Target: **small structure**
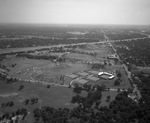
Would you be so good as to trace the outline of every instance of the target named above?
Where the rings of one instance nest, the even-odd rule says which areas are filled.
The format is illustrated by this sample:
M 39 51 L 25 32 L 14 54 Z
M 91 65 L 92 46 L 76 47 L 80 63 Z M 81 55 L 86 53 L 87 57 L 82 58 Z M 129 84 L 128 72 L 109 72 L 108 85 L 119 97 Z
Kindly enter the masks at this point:
M 107 58 L 110 59 L 118 59 L 117 55 L 115 54 L 111 55 L 108 55 Z
M 104 79 L 109 79 L 110 80 L 115 78 L 116 77 L 112 74 L 107 72 L 102 72 L 104 71 L 98 73 L 98 77 Z

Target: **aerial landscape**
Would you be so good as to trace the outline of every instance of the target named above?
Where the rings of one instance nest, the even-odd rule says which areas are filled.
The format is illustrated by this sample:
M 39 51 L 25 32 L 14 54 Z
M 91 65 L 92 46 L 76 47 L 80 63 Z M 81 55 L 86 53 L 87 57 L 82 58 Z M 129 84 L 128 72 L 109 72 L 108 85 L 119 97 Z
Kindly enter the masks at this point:
M 85 14 L 85 19 L 87 19 L 87 23 L 84 23 L 83 15 L 84 11 L 80 13 L 76 12 L 74 7 L 79 4 L 87 9 L 93 6 L 98 7 L 97 4 L 103 3 L 107 4 L 107 2 L 95 0 L 95 2 L 91 2 L 90 0 L 81 0 L 81 3 L 77 3 L 73 0 L 57 1 L 55 4 L 54 0 L 37 0 L 35 5 L 34 0 L 29 4 L 28 0 L 21 3 L 17 0 L 13 3 L 12 1 L 6 1 L 0 0 L 0 9 L 4 12 L 0 14 L 3 19 L 0 18 L 0 123 L 149 123 L 150 121 L 150 36 L 150 24 L 145 21 L 133 19 L 126 23 L 124 21 L 114 20 L 116 21 L 111 20 L 113 23 L 106 21 L 109 17 L 100 24 L 88 18 L 99 16 L 96 14 L 92 16 L 91 11 L 87 10 L 91 16 Z M 27 17 L 25 13 L 30 14 L 22 5 L 32 5 L 27 8 L 29 9 L 41 6 L 41 11 L 41 13 L 51 9 L 46 8 L 52 6 L 57 5 L 53 8 L 53 12 L 57 8 L 58 2 L 61 9 L 66 5 L 70 5 L 73 7 L 64 8 L 69 16 L 67 21 L 61 16 L 61 10 L 60 11 L 60 15 L 55 11 L 57 16 L 60 16 L 63 22 L 59 22 L 51 12 L 49 16 L 53 16 L 54 21 L 47 19 L 35 22 L 34 18 L 27 19 L 29 22 L 24 21 Z M 120 1 L 110 3 L 112 6 L 125 5 Z M 69 10 L 75 13 L 79 19 L 75 20 Z M 138 0 L 140 6 L 150 4 L 150 2 L 144 3 Z M 4 15 L 13 13 L 15 17 L 10 16 L 10 19 Z M 21 14 L 25 14 L 24 16 L 16 14 L 21 9 Z M 11 11 L 4 11 L 9 6 Z M 34 14 L 31 11 L 31 15 L 36 15 L 36 10 Z M 40 14 L 41 17 L 45 17 L 45 15 Z M 3 3 L 6 7 L 1 7 Z M 144 19 L 150 19 L 150 16 Z M 132 6 L 132 2 L 128 4 Z M 45 5 L 45 11 L 43 7 Z M 122 9 L 120 6 L 118 9 Z M 113 16 L 118 16 L 117 14 Z

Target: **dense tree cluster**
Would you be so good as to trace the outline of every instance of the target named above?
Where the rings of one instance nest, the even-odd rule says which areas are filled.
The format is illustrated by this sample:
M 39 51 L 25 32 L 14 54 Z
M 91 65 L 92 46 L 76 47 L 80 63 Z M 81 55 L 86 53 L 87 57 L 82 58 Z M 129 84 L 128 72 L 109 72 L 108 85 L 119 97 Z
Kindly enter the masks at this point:
M 10 84 L 18 81 L 16 80 L 18 79 L 11 77 L 10 77 L 5 73 L 0 73 L 0 79 L 4 81 L 6 81 L 6 83 Z
M 20 85 L 19 90 L 22 90 L 24 87 L 24 85 Z
M 27 114 L 28 114 L 27 109 L 23 108 L 20 108 L 15 111 L 11 113 L 5 113 L 0 116 L 0 122 L 4 123 L 8 122 L 9 123 L 15 123 L 13 122 L 18 123 L 18 121 L 21 115 L 21 119 L 19 120 L 24 120 L 26 118 Z
M 27 99 L 24 101 L 25 105 L 28 105 L 30 103 L 32 105 L 38 103 L 38 98 L 30 98 L 32 99 Z
M 150 40 L 148 37 L 147 39 L 143 39 L 135 40 L 127 41 L 115 42 L 115 46 L 117 50 L 117 53 L 120 54 L 120 58 L 126 63 L 128 62 L 129 63 L 134 64 L 138 66 L 145 66 L 145 65 L 149 66 L 150 64 L 150 53 L 149 55 L 150 49 Z
M 94 63 L 96 64 L 92 64 L 92 69 L 101 69 L 105 67 L 103 64 Z
M 78 94 L 82 93 L 80 92 L 82 91 L 91 92 L 96 90 L 101 91 L 109 91 L 109 87 L 108 89 L 103 83 L 100 87 L 100 85 L 96 85 L 92 86 L 91 84 L 84 84 L 83 86 L 79 86 L 76 82 L 74 85 L 73 91 Z
M 82 90 L 82 86 L 81 88 L 78 84 L 74 84 L 74 86 L 73 91 L 78 94 L 80 94 Z
M 21 26 L 9 27 L 10 28 L 5 27 L 1 29 L 0 30 L 0 38 L 4 39 L 5 40 L 0 40 L 0 48 L 13 47 L 26 47 L 41 46 L 45 46 L 57 44 L 64 44 L 88 42 L 99 42 L 99 40 L 104 40 L 105 38 L 101 30 L 101 28 L 98 29 L 97 27 L 95 28 L 89 26 L 87 27 L 82 28 L 80 27 L 77 28 L 72 26 L 67 27 L 59 26 L 41 26 L 23 25 L 19 25 Z
M 140 116 L 143 116 L 141 120 L 141 123 L 144 122 L 148 122 L 146 123 L 150 122 L 150 76 L 146 77 L 143 75 L 144 76 L 140 75 L 139 76 L 139 77 L 141 81 L 142 82 L 137 83 L 138 87 L 140 90 L 142 97 L 140 100 L 139 106 L 140 105 L 142 108 L 142 112 L 141 110 L 142 115 Z
M 117 28 L 113 27 L 114 28 L 111 28 L 107 29 L 109 28 L 104 29 L 105 34 L 107 35 L 109 39 L 114 40 L 121 40 L 125 39 L 138 38 L 147 37 L 143 34 L 141 34 L 141 33 L 138 29 L 134 28 L 132 30 L 130 26 L 130 28 L 122 27 Z
M 115 86 L 119 86 L 121 82 L 121 79 L 119 78 L 115 80 L 114 83 Z
M 91 107 L 94 103 L 95 102 L 101 99 L 102 93 L 101 95 L 101 91 L 97 90 L 95 91 L 92 92 L 92 91 L 88 93 L 87 97 L 82 97 L 78 95 L 77 95 L 73 97 L 71 102 L 74 103 L 82 104 L 84 108 L 91 108 Z
M 34 115 L 36 122 L 42 121 L 45 123 L 51 122 L 52 123 L 121 123 L 119 122 L 128 123 L 137 123 L 135 122 L 143 123 L 147 123 L 150 121 L 148 115 L 149 117 L 149 110 L 147 109 L 143 109 L 143 105 L 141 103 L 140 105 L 136 102 L 128 97 L 128 93 L 127 92 L 123 92 L 117 95 L 115 99 L 115 100 L 110 103 L 109 107 L 104 107 L 100 106 L 101 92 L 102 91 L 96 91 L 92 92 L 89 92 L 87 96 L 85 97 L 83 97 L 79 95 L 77 95 L 72 98 L 72 103 L 76 103 L 79 105 L 73 109 L 69 109 L 65 108 L 61 109 L 62 108 L 57 109 L 51 108 L 53 107 L 48 107 L 36 108 L 34 111 Z M 107 97 L 108 102 L 111 97 L 109 96 L 108 96 Z M 94 107 L 92 106 L 95 105 Z

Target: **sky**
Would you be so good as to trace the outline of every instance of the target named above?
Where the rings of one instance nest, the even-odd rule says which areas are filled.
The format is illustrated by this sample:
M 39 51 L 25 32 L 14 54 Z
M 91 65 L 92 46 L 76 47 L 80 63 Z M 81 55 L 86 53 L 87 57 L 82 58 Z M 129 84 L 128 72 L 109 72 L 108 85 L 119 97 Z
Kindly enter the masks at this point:
M 138 25 L 150 25 L 150 0 L 0 0 L 0 23 L 33 23 L 60 24 L 122 24 L 133 25 L 131 24 Z

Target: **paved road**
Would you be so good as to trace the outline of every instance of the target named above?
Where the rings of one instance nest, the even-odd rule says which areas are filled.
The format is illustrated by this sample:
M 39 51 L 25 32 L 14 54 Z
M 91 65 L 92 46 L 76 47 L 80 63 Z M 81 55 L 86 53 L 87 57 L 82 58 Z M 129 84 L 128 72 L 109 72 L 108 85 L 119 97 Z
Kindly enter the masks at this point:
M 133 93 L 137 93 L 138 98 L 140 99 L 141 98 L 141 94 L 136 84 L 134 84 L 132 78 L 130 70 L 129 72 L 127 67 L 124 63 L 123 66 L 127 74 L 129 80 L 131 80 L 131 84 L 133 85 Z M 112 44 L 110 43 L 112 42 L 109 42 L 107 37 L 105 34 L 104 32 L 104 34 L 106 38 L 109 43 L 110 47 L 111 46 L 115 54 L 117 54 L 116 50 Z M 112 89 L 110 90 L 112 91 L 116 91 L 118 90 Z M 120 59 L 118 55 L 119 61 Z M 123 91 L 122 89 L 121 91 Z
M 106 35 L 104 31 L 103 32 L 106 40 L 104 41 L 97 42 L 85 43 L 68 44 L 63 44 L 48 46 L 33 47 L 21 48 L 12 48 L 0 49 L 0 54 L 8 53 L 12 52 L 16 52 L 25 51 L 38 49 L 45 48 L 57 47 L 70 46 L 80 45 L 89 44 L 98 44 L 105 43 L 109 43 L 109 44 L 112 48 L 115 53 L 116 53 L 117 55 L 116 50 L 111 43 L 115 42 L 126 41 L 130 41 L 134 40 L 145 39 L 150 38 L 150 35 L 145 34 L 146 36 L 147 37 L 137 38 L 128 39 L 120 40 L 109 40 L 109 39 Z M 59 86 L 68 87 L 68 85 L 63 85 L 51 83 L 39 82 L 39 84 L 47 85 L 51 85 L 50 84 L 55 86 Z M 133 83 L 132 82 L 134 89 L 134 90 L 132 91 L 137 92 L 138 96 L 141 97 L 140 91 L 138 90 L 137 86 Z M 132 72 L 129 72 L 126 65 L 124 65 L 125 70 L 127 73 L 128 74 L 128 78 L 132 80 L 131 73 Z M 110 91 L 118 91 L 115 89 L 110 89 Z M 71 83 L 72 84 L 74 81 L 71 82 Z
M 82 43 L 68 44 L 61 44 L 57 45 L 45 46 L 32 47 L 18 48 L 12 48 L 0 49 L 0 54 L 9 53 L 13 52 L 16 53 L 14 52 L 26 51 L 39 49 L 46 48 L 58 47 L 69 46 L 81 45 L 88 44 L 97 44 L 106 43 L 110 43 L 124 41 L 130 41 L 134 40 L 145 39 L 150 38 L 146 36 L 147 37 L 137 38 L 128 39 L 118 40 L 108 40 L 108 36 L 107 38 L 106 34 L 105 37 L 107 40 L 103 41 L 95 42 L 86 43 Z

